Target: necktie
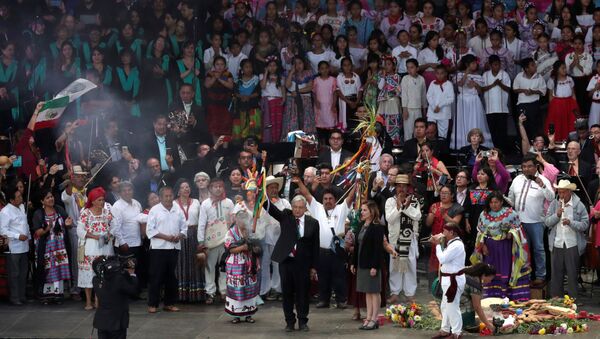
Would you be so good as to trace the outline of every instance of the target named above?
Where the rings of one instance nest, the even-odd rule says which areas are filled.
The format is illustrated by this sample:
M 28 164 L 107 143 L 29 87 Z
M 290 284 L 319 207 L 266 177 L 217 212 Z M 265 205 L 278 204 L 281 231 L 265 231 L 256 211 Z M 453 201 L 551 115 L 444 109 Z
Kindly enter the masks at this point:
M 570 164 L 569 169 L 569 173 L 568 171 L 569 176 L 573 176 L 571 177 L 577 176 L 577 173 L 576 172 L 573 164 Z
M 296 238 L 299 239 L 300 237 L 299 226 L 300 228 L 300 219 L 298 218 L 296 218 Z M 297 244 L 294 244 L 294 246 L 291 252 L 291 256 L 294 257 L 296 256 L 297 248 Z

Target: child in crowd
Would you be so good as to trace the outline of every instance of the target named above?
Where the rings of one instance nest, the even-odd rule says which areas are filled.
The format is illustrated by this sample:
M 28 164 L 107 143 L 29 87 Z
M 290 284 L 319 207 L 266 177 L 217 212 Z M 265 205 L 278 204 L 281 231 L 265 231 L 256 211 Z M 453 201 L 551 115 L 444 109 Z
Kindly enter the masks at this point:
M 408 74 L 402 78 L 401 82 L 402 106 L 402 120 L 404 135 L 404 142 L 412 138 L 413 138 L 414 123 L 416 119 L 426 116 L 427 112 L 427 97 L 425 81 L 423 77 L 418 74 L 418 61 L 413 58 L 406 60 L 406 66 Z
M 447 80 L 447 73 L 446 69 L 442 64 L 435 67 L 435 75 L 436 79 L 427 90 L 427 99 L 428 105 L 427 116 L 427 120 L 437 123 L 438 129 L 438 133 L 440 137 L 447 138 L 450 120 L 452 115 L 452 107 L 454 103 L 454 87 L 451 82 Z
M 329 131 L 337 127 L 338 125 L 338 116 L 336 106 L 336 88 L 337 90 L 336 79 L 330 75 L 330 64 L 326 61 L 320 61 L 318 65 L 318 74 L 320 75 L 313 80 L 313 90 L 314 108 L 316 120 L 316 126 L 320 140 L 324 141 L 329 135 Z
M 522 60 L 521 65 L 523 69 L 515 78 L 512 87 L 514 92 L 518 94 L 517 109 L 517 113 L 525 115 L 527 119 L 524 124 L 528 136 L 540 134 L 540 126 L 542 126 L 543 116 L 540 109 L 540 100 L 546 93 L 546 83 L 543 77 L 537 73 L 537 69 L 536 62 L 531 58 L 526 58 Z
M 401 142 L 401 123 L 399 114 L 400 112 L 400 106 L 399 97 L 401 93 L 400 80 L 401 80 L 399 75 L 396 71 L 396 59 L 393 57 L 388 55 L 383 58 L 384 72 L 378 83 L 379 93 L 377 105 L 378 105 L 377 111 L 384 119 L 387 132 L 395 146 L 399 146 Z
M 262 98 L 261 104 L 263 115 L 263 142 L 274 142 L 280 139 L 282 130 L 281 130 L 285 96 L 285 92 L 282 80 L 281 69 L 279 65 L 279 61 L 277 57 L 273 55 L 266 58 L 266 66 L 263 73 L 260 78 L 260 85 L 262 90 L 261 94 Z
M 235 83 L 235 97 L 236 103 L 234 106 L 232 136 L 234 140 L 241 140 L 251 136 L 260 136 L 262 129 L 261 121 L 262 117 L 262 113 L 260 109 L 260 94 L 261 90 L 259 77 L 254 73 L 253 64 L 250 59 L 245 59 L 241 62 L 239 78 Z M 232 42 L 232 47 L 238 42 Z
M 287 75 L 285 85 L 287 92 L 285 109 L 283 119 L 282 136 L 282 140 L 287 138 L 286 132 L 300 130 L 312 134 L 316 133 L 315 120 L 315 116 L 312 98 L 311 96 L 313 87 L 313 73 L 305 60 L 300 55 L 296 55 L 293 59 L 292 68 Z
M 234 87 L 233 78 L 231 74 L 226 68 L 226 59 L 221 55 L 214 57 L 213 67 L 208 74 L 204 84 L 207 92 L 206 97 L 207 101 L 206 110 L 206 120 L 209 129 L 212 133 L 215 141 L 221 135 L 232 135 L 232 117 L 229 110 L 229 106 Z
M 351 59 L 346 57 L 342 59 L 341 70 L 336 79 L 337 91 L 337 95 L 339 99 L 339 120 L 342 130 L 346 130 L 353 131 L 358 123 L 358 118 L 356 115 L 356 110 L 361 99 L 361 94 L 362 85 L 359 76 L 353 72 L 353 64 Z
M 574 90 L 575 88 L 575 83 L 571 77 L 567 75 L 567 67 L 565 62 L 559 60 L 554 63 L 551 77 L 547 83 L 547 87 L 549 95 L 549 100 L 548 115 L 545 122 L 545 131 L 551 130 L 550 125 L 553 125 L 555 131 L 554 136 L 556 141 L 567 140 L 568 136 L 574 125 L 576 116 L 579 112 L 578 101 L 577 103 Z
M 537 71 L 544 79 L 546 81 L 550 78 L 550 74 L 554 63 L 559 59 L 555 52 L 550 49 L 549 40 L 549 36 L 545 33 L 541 33 L 538 38 L 538 47 L 532 55 L 533 60 L 536 62 L 537 67 Z
M 491 69 L 483 74 L 483 83 L 482 90 L 484 94 L 484 104 L 487 120 L 493 143 L 497 147 L 503 149 L 508 146 L 507 133 L 507 118 L 509 115 L 509 109 L 508 104 L 511 93 L 511 80 L 509 74 L 501 68 L 501 60 L 497 55 L 491 55 L 488 60 Z
M 459 71 L 457 75 L 457 84 L 458 88 L 456 121 L 456 129 L 453 130 L 450 147 L 458 150 L 469 144 L 465 137 L 472 128 L 479 128 L 482 132 L 483 138 L 486 142 L 485 146 L 492 148 L 491 138 L 485 117 L 485 112 L 479 96 L 482 91 L 483 81 L 482 76 L 477 73 L 478 67 L 477 59 L 471 55 L 467 55 L 461 59 Z
M 591 102 L 590 114 L 588 120 L 589 126 L 600 123 L 600 60 L 596 62 L 596 73 L 590 80 L 588 84 L 587 89 L 588 94 L 591 98 L 592 104 Z
M 396 57 L 397 67 L 397 72 L 402 76 L 407 73 L 406 61 L 412 58 L 416 59 L 418 54 L 417 50 L 409 44 L 409 35 L 406 30 L 402 30 L 398 32 L 398 45 L 392 51 L 392 56 Z
M 444 57 L 444 52 L 442 48 L 439 44 L 439 33 L 433 31 L 429 31 L 425 38 L 423 49 L 420 50 L 418 55 L 419 69 L 425 79 L 427 87 L 436 77 L 436 73 L 435 69 L 437 65 L 439 65 Z
M 565 61 L 569 76 L 571 76 L 575 84 L 577 103 L 579 104 L 580 114 L 586 117 L 589 113 L 589 108 L 590 104 L 586 89 L 592 73 L 593 65 L 593 58 L 589 53 L 585 51 L 584 44 L 584 39 L 583 35 L 579 34 L 573 38 L 573 51 L 565 56 Z
M 238 78 L 240 71 L 241 62 L 249 57 L 241 52 L 241 47 L 238 41 L 231 41 L 229 48 L 229 53 L 227 56 L 227 69 L 231 72 L 233 76 L 234 82 L 238 80 Z

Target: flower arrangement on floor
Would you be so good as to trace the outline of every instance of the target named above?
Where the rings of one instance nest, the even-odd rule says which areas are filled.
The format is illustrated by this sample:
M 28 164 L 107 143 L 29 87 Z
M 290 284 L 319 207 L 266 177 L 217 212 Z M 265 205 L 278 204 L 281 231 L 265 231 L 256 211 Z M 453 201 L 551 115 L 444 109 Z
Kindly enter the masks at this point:
M 389 306 L 386 310 L 385 314 L 387 319 L 391 320 L 394 325 L 404 328 L 413 328 L 422 321 L 422 307 L 415 303 L 413 303 L 409 305 L 398 304 Z

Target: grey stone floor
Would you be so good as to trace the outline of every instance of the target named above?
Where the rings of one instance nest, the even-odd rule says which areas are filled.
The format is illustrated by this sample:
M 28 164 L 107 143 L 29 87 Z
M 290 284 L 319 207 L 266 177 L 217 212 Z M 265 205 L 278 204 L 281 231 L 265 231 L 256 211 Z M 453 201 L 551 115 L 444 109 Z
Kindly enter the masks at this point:
M 367 336 L 371 338 L 428 338 L 435 333 L 395 328 L 388 324 L 375 331 L 367 332 L 356 330 L 360 323 L 351 320 L 352 310 L 317 309 L 312 305 L 309 317 L 310 333 L 286 333 L 282 330 L 284 325 L 280 302 L 269 302 L 260 308 L 255 317 L 257 323 L 251 324 L 242 323 L 234 325 L 229 322 L 230 318 L 223 311 L 221 305 L 180 305 L 182 311 L 178 313 L 168 313 L 162 312 L 152 315 L 146 313 L 145 301 L 135 301 L 131 307 L 131 318 L 128 338 L 234 338 L 253 339 L 266 338 L 270 339 L 285 338 L 363 338 Z M 33 301 L 22 307 L 15 307 L 0 303 L 0 338 L 90 338 L 94 311 L 84 311 L 82 302 L 67 301 L 62 305 L 45 306 Z M 577 338 L 600 338 L 600 323 L 591 324 L 592 331 L 587 334 L 576 335 Z M 583 308 L 592 312 L 600 311 L 600 305 L 587 297 Z M 418 301 L 426 301 L 427 297 L 421 296 Z M 598 300 L 599 293 L 593 299 Z M 477 336 L 469 335 L 472 339 Z

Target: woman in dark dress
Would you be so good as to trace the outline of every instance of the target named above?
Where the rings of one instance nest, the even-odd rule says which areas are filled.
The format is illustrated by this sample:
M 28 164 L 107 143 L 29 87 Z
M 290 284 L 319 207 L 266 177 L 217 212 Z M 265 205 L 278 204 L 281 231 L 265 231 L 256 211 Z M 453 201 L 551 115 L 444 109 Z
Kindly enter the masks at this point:
M 385 227 L 379 224 L 380 216 L 376 203 L 372 201 L 361 204 L 361 220 L 365 223 L 356 238 L 351 272 L 357 276 L 356 291 L 365 293 L 367 308 L 367 315 L 363 324 L 359 329 L 370 330 L 377 329 L 379 326 L 377 320 L 378 313 L 381 301 L 380 291 L 382 287 L 381 280 L 381 274 L 384 264 L 384 250 L 393 255 L 397 254 L 385 240 Z
M 173 68 L 172 60 L 167 51 L 167 43 L 164 37 L 158 36 L 154 41 L 152 45 L 152 50 L 149 49 L 144 60 L 143 89 L 143 96 L 146 98 L 142 101 L 144 106 L 143 111 L 153 115 L 156 114 L 165 114 L 173 101 L 173 90 L 171 77 Z
M 120 54 L 120 65 L 115 68 L 114 87 L 116 91 L 120 96 L 124 104 L 122 108 L 122 112 L 127 119 L 132 123 L 141 117 L 141 112 L 138 100 L 139 99 L 140 85 L 140 73 L 134 62 L 132 52 L 130 49 L 123 49 Z

